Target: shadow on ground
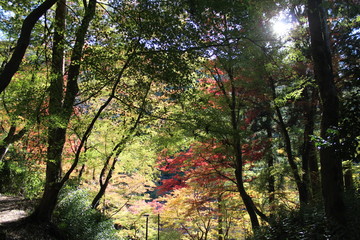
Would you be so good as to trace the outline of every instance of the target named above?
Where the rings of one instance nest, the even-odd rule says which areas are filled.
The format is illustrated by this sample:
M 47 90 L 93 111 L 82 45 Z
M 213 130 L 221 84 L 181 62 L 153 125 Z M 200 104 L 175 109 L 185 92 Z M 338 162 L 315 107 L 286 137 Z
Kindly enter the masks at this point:
M 56 226 L 50 223 L 44 223 L 40 224 L 32 222 L 27 218 L 33 209 L 36 203 L 36 200 L 30 200 L 18 197 L 0 195 L 0 240 L 57 240 L 61 239 L 57 230 Z

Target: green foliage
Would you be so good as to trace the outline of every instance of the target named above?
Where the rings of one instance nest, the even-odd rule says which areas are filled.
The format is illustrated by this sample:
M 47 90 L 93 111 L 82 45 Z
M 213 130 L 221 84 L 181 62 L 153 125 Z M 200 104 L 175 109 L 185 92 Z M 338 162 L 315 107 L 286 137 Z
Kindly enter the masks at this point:
M 67 128 L 67 141 L 61 157 L 72 162 L 79 140 L 96 113 L 111 95 L 113 100 L 100 115 L 83 149 L 79 162 L 85 166 L 81 183 L 83 188 L 94 188 L 99 170 L 115 145 L 130 136 L 120 147 L 121 151 L 103 206 L 125 228 L 117 234 L 139 233 L 143 236 L 144 224 L 142 212 L 151 208 L 145 203 L 153 196 L 149 194 L 157 173 L 154 164 L 157 158 L 187 149 L 196 140 L 218 139 L 226 147 L 212 154 L 232 154 L 232 139 L 239 136 L 242 144 L 256 145 L 257 140 L 269 140 L 271 146 L 266 151 L 273 156 L 274 164 L 269 167 L 264 157 L 257 157 L 258 163 L 244 165 L 244 179 L 249 179 L 245 186 L 261 210 L 266 211 L 282 204 L 288 208 L 276 212 L 271 226 L 261 229 L 254 239 L 322 239 L 336 237 L 338 227 L 329 226 L 322 210 L 312 208 L 295 211 L 288 210 L 297 204 L 295 187 L 282 138 L 272 104 L 280 108 L 292 145 L 294 157 L 299 167 L 302 154 L 305 121 L 304 106 L 314 104 L 312 140 L 318 148 L 334 145 L 340 139 L 339 153 L 343 159 L 359 163 L 359 111 L 359 86 L 357 33 L 360 25 L 357 9 L 349 2 L 329 1 L 330 31 L 332 32 L 334 69 L 341 98 L 341 113 L 339 129 L 330 129 L 325 137 L 319 137 L 319 111 L 316 99 L 308 99 L 307 87 L 314 87 L 310 55 L 308 27 L 302 1 L 276 1 L 268 0 L 254 1 L 204 0 L 188 1 L 111 0 L 98 3 L 97 11 L 87 33 L 81 61 L 76 61 L 81 67 L 74 113 L 70 123 L 62 121 L 64 112 L 48 115 L 48 90 L 49 86 L 52 38 L 54 31 L 54 7 L 35 27 L 30 45 L 20 69 L 12 82 L 2 94 L 0 133 L 3 142 L 10 126 L 29 131 L 18 145 L 12 144 L 0 167 L 0 191 L 32 198 L 39 196 L 42 189 L 44 168 L 34 164 L 43 163 L 46 155 L 46 127 Z M 68 239 L 116 239 L 112 222 L 96 211 L 89 208 L 91 200 L 86 191 L 74 190 L 63 194 L 56 216 L 57 223 Z M 24 18 L 41 0 L 0 1 L 0 62 L 5 63 L 11 54 Z M 68 74 L 75 34 L 84 13 L 84 1 L 67 2 L 68 9 L 64 45 L 65 50 L 64 69 Z M 298 22 L 295 30 L 286 42 L 274 40 L 270 32 L 270 19 L 281 11 L 289 11 Z M 358 198 L 350 199 L 348 204 L 355 210 L 349 212 L 349 232 L 357 233 L 359 209 Z M 173 229 L 162 229 L 161 239 L 182 239 L 181 233 Z M 178 196 L 184 204 L 173 201 L 174 210 L 169 211 L 169 216 L 189 203 L 189 193 Z M 269 176 L 275 178 L 275 201 L 268 197 Z M 239 199 L 233 197 L 226 203 L 238 211 Z M 274 95 L 269 86 L 269 78 L 274 79 Z M 155 227 L 150 228 L 150 239 L 155 239 Z M 359 171 L 353 168 L 354 178 L 359 182 Z M 191 230 L 195 229 L 196 219 L 188 222 Z M 244 152 L 244 161 L 255 160 Z M 230 211 L 229 219 L 240 213 Z M 141 112 L 140 124 L 134 125 Z M 233 171 L 233 164 L 223 172 Z M 175 216 L 170 220 L 179 223 L 179 219 Z M 66 184 L 78 185 L 78 180 Z M 237 224 L 229 220 L 232 229 Z M 264 198 L 257 197 L 258 192 L 263 194 Z M 163 199 L 169 204 L 171 198 Z M 69 166 L 65 160 L 64 169 Z M 228 103 L 234 96 L 233 104 Z M 56 163 L 50 159 L 46 163 Z
M 21 195 L 26 198 L 31 199 L 35 198 L 39 196 L 42 190 L 43 182 L 41 176 L 41 171 L 32 167 L 26 166 L 23 161 L 14 161 L 6 160 L 0 163 L 0 192 L 10 194 Z
M 276 240 L 300 240 L 344 239 L 348 239 L 352 240 L 359 239 L 360 235 L 360 231 L 358 227 L 360 223 L 360 213 L 359 194 L 349 194 L 344 198 L 347 205 L 347 215 L 346 213 L 347 220 L 344 226 L 335 225 L 330 221 L 328 221 L 322 208 L 310 206 L 305 207 L 301 210 L 296 210 L 290 211 L 281 209 L 276 212 L 269 226 L 263 227 L 252 236 L 247 239 L 250 240 L 263 240 L 267 239 Z
M 117 239 L 113 222 L 109 220 L 102 214 L 96 210 L 90 208 L 90 199 L 88 193 L 84 190 L 75 190 L 64 193 L 56 211 L 55 217 L 57 225 L 67 238 L 65 239 L 74 240 L 113 240 Z
M 342 160 L 350 160 L 359 163 L 360 161 L 360 121 L 359 117 L 360 109 L 360 99 L 359 95 L 360 89 L 355 90 L 347 93 L 344 97 L 342 103 L 341 112 L 340 129 L 339 133 L 340 137 L 340 148 Z
M 331 235 L 329 230 L 326 225 L 325 219 L 324 212 L 318 209 L 309 209 L 301 211 L 290 211 L 281 210 L 277 212 L 277 216 L 273 219 L 269 226 L 263 228 L 258 231 L 253 237 L 249 238 L 254 240 L 271 239 L 289 239 L 303 239 L 303 240 L 307 239 L 311 240 L 320 239 L 328 239 Z
M 350 239 L 360 239 L 360 228 L 359 230 L 360 222 L 360 193 L 358 190 L 356 193 L 352 192 L 345 194 L 345 203 L 347 207 L 347 209 L 346 213 L 347 219 L 345 231 L 350 236 L 346 236 Z
M 161 240 L 180 240 L 182 236 L 182 234 L 178 231 L 171 229 L 167 229 L 162 231 L 161 230 L 160 239 Z

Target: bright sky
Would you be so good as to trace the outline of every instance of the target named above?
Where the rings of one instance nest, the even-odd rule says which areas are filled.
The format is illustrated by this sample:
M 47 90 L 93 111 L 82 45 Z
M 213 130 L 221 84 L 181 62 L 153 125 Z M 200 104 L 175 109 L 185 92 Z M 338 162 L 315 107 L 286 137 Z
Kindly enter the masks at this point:
M 280 38 L 285 38 L 295 25 L 296 24 L 293 20 L 292 22 L 291 16 L 287 13 L 282 11 L 283 12 L 281 12 L 270 20 L 270 21 L 272 25 L 272 30 L 275 35 Z

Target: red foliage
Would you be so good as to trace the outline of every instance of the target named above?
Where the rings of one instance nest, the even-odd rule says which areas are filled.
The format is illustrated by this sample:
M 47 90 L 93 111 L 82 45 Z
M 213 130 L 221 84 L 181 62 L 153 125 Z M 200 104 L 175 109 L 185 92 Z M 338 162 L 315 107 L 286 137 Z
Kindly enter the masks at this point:
M 212 190 L 226 186 L 232 185 L 227 182 L 235 182 L 234 171 L 234 156 L 231 139 L 231 133 L 223 139 L 211 139 L 205 142 L 198 142 L 191 145 L 189 149 L 178 153 L 172 156 L 168 156 L 159 160 L 159 169 L 164 173 L 169 175 L 169 179 L 162 180 L 162 184 L 157 188 L 160 194 L 195 183 L 201 186 L 211 186 Z M 253 79 L 244 74 L 241 69 L 238 69 L 230 75 L 218 68 L 215 61 L 208 64 L 207 69 L 212 69 L 206 74 L 210 77 L 199 79 L 200 89 L 205 95 L 205 103 L 197 104 L 198 110 L 206 110 L 210 109 L 219 111 L 219 115 L 229 116 L 228 122 L 232 122 L 228 112 L 237 111 L 241 113 L 237 121 L 240 125 L 235 128 L 248 133 L 251 125 L 259 118 L 264 110 L 257 105 L 262 102 L 266 101 L 266 95 L 257 84 L 255 84 Z M 253 168 L 255 162 L 262 158 L 266 150 L 267 143 L 258 139 L 256 135 L 249 134 L 246 138 L 246 144 L 242 143 L 242 150 L 243 164 Z M 248 177 L 244 181 L 251 181 L 253 177 Z
M 223 152 L 227 152 L 223 144 L 212 139 L 206 142 L 197 142 L 191 145 L 191 146 L 188 150 L 180 152 L 172 156 L 159 159 L 158 168 L 165 174 L 170 175 L 170 178 L 161 180 L 161 185 L 157 187 L 158 193 L 161 194 L 177 189 L 185 187 L 190 183 L 195 183 L 201 186 L 224 186 L 224 183 L 230 181 L 235 181 L 233 167 L 233 159 L 232 155 L 227 155 Z M 254 162 L 259 160 L 263 156 L 264 148 L 267 145 L 255 140 L 249 144 L 245 144 L 243 147 L 244 164 L 251 164 Z

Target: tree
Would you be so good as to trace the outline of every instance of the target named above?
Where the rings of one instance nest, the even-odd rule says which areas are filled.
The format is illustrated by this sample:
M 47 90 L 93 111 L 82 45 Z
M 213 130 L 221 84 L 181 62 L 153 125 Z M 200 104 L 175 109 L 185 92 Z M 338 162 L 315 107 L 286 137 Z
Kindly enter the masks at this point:
M 115 145 L 110 154 L 106 156 L 106 160 L 100 174 L 99 178 L 100 188 L 98 194 L 94 198 L 91 205 L 92 208 L 96 209 L 100 202 L 100 200 L 104 195 L 107 187 L 111 178 L 112 178 L 112 174 L 115 169 L 116 162 L 118 161 L 118 156 L 122 153 L 126 146 L 126 145 L 136 133 L 143 117 L 147 100 L 148 94 L 150 90 L 151 86 L 151 82 L 150 81 L 138 108 L 138 114 L 133 124 L 129 130 L 125 130 L 125 134 L 120 137 L 120 141 Z M 108 173 L 105 177 L 105 173 L 108 169 Z M 111 160 L 113 161 L 110 167 L 109 167 Z
M 67 77 L 66 94 L 62 97 L 64 77 L 62 75 L 62 69 L 59 69 L 62 60 L 62 56 L 53 56 L 53 61 L 54 81 L 52 81 L 52 87 L 54 95 L 50 96 L 50 108 L 49 115 L 55 121 L 50 125 L 48 138 L 49 144 L 47 152 L 48 155 L 46 171 L 46 178 L 44 194 L 39 204 L 31 218 L 41 222 L 44 221 L 50 221 L 53 212 L 55 208 L 59 192 L 66 181 L 69 177 L 69 173 L 65 174 L 64 178 L 60 179 L 62 155 L 62 151 L 65 143 L 66 135 L 66 130 L 73 112 L 73 107 L 76 96 L 79 90 L 78 85 L 78 77 L 80 70 L 80 62 L 82 55 L 86 35 L 90 22 L 95 15 L 96 1 L 90 0 L 88 5 L 85 8 L 85 12 L 84 17 L 79 27 L 76 32 L 76 36 Z M 63 26 L 64 8 L 64 2 L 59 2 L 58 7 L 59 20 L 56 18 L 58 35 L 54 37 L 54 54 L 62 52 L 61 43 Z
M 0 162 L 4 164 L 3 170 L 9 166 L 9 177 L 12 175 L 11 179 L 7 179 L 4 183 L 3 190 L 8 190 L 14 194 L 19 194 L 31 198 L 36 197 L 40 190 L 38 185 L 41 181 L 38 177 L 43 174 L 40 164 L 44 159 L 44 135 L 45 127 L 41 124 L 46 106 L 45 100 L 46 90 L 46 69 L 38 63 L 44 58 L 44 52 L 38 51 L 40 49 L 31 45 L 28 51 L 34 53 L 33 59 L 36 59 L 37 63 L 31 62 L 32 56 L 25 56 L 21 69 L 14 77 L 12 82 L 1 94 L 1 137 L 0 150 L 2 158 Z M 4 181 L 7 175 L 3 175 Z M 40 39 L 39 44 L 44 40 Z M 10 42 L 5 43 L 10 45 Z
M 188 187 L 174 190 L 171 194 L 162 197 L 158 201 L 167 200 L 160 210 L 163 227 L 170 229 L 175 229 L 190 239 L 198 240 L 213 239 L 225 239 L 238 238 L 245 235 L 244 233 L 248 230 L 241 227 L 244 223 L 248 221 L 246 218 L 234 213 L 243 206 L 239 205 L 239 200 L 234 192 L 220 191 L 211 192 L 206 186 L 200 186 L 189 180 Z M 225 190 L 227 186 L 222 185 Z M 207 186 L 210 187 L 211 183 Z M 220 190 L 220 188 L 214 187 Z
M 184 84 L 184 79 L 187 74 L 187 60 L 183 51 L 172 50 L 171 42 L 160 42 L 159 45 L 152 46 L 151 41 L 158 41 L 156 35 L 160 36 L 164 33 L 154 26 L 143 31 L 141 22 L 133 22 L 134 18 L 116 19 L 114 24 L 123 23 L 130 28 L 128 32 L 121 32 L 117 35 L 117 40 L 125 42 L 110 42 L 116 51 L 120 50 L 124 51 L 124 55 L 104 55 L 113 59 L 112 65 L 104 66 L 98 63 L 90 62 L 93 69 L 89 70 L 90 75 L 103 70 L 97 67 L 111 67 L 116 70 L 114 75 L 110 78 L 102 71 L 102 78 L 108 81 L 101 87 L 104 89 L 112 84 L 111 90 L 108 98 L 98 111 L 85 131 L 77 148 L 73 163 L 61 179 L 60 175 L 63 149 L 66 139 L 66 135 L 74 110 L 74 106 L 80 89 L 78 81 L 82 60 L 84 56 L 92 51 L 102 49 L 97 44 L 107 44 L 109 39 L 108 34 L 115 34 L 111 28 L 106 28 L 104 35 L 98 34 L 99 39 L 88 47 L 90 50 L 84 51 L 86 34 L 91 31 L 90 22 L 96 15 L 96 2 L 90 0 L 88 4 L 84 4 L 85 12 L 81 23 L 77 28 L 68 71 L 66 78 L 66 90 L 63 96 L 64 77 L 61 76 L 57 62 L 53 64 L 54 79 L 51 84 L 52 93 L 50 97 L 49 116 L 50 121 L 49 130 L 49 140 L 47 170 L 47 175 L 44 194 L 39 206 L 31 217 L 41 221 L 49 221 L 56 204 L 58 194 L 62 187 L 69 178 L 72 172 L 76 167 L 83 147 L 91 133 L 94 125 L 110 102 L 115 98 L 115 94 L 123 94 L 119 90 L 119 84 L 123 79 L 126 70 L 131 77 L 140 73 L 147 77 L 166 82 L 170 85 Z M 116 14 L 121 9 L 122 14 L 138 14 L 138 11 L 145 10 L 153 13 L 154 9 L 158 9 L 161 5 L 144 3 L 136 6 L 140 9 L 132 8 L 134 2 L 125 2 L 118 5 L 114 2 L 113 9 Z M 56 39 L 57 37 L 62 38 L 61 33 L 54 36 L 54 52 L 62 51 L 60 43 L 61 39 Z M 101 25 L 109 22 L 101 18 L 94 23 Z M 152 67 L 143 66 L 139 68 L 140 61 L 149 63 Z M 154 48 L 163 47 L 161 51 L 149 51 L 149 46 Z M 164 68 L 164 61 L 173 65 L 169 68 Z M 107 183 L 101 185 L 101 192 L 105 191 Z M 53 55 L 53 61 L 57 61 L 58 55 Z M 133 28 L 139 27 L 141 31 L 136 32 Z M 149 15 L 151 20 L 157 15 Z M 176 71 L 177 67 L 183 71 Z M 160 15 L 160 20 L 165 16 Z M 58 10 L 58 14 L 64 11 Z M 173 79 L 168 81 L 169 76 Z M 175 34 L 174 38 L 179 37 Z M 120 68 L 119 63 L 123 64 Z M 95 96 L 90 93 L 91 97 Z M 174 19 L 179 22 L 177 18 Z
M 254 161 L 257 153 L 254 146 L 256 141 L 252 141 L 252 146 L 247 134 L 246 127 L 244 123 L 244 116 L 246 111 L 243 107 L 243 103 L 247 97 L 251 98 L 250 93 L 253 91 L 245 88 L 247 76 L 241 69 L 232 65 L 231 58 L 227 53 L 231 56 L 231 53 L 223 51 L 221 56 L 216 60 L 210 63 L 208 67 L 208 74 L 213 78 L 201 80 L 199 88 L 208 96 L 202 101 L 202 105 L 195 104 L 194 112 L 190 112 L 189 118 L 195 121 L 196 128 L 202 127 L 203 134 L 213 136 L 217 141 L 222 142 L 224 152 L 228 162 L 227 166 L 235 170 L 233 182 L 235 182 L 238 190 L 249 214 L 254 229 L 260 226 L 256 215 L 258 214 L 267 221 L 267 217 L 258 210 L 253 201 L 246 191 L 244 185 L 244 173 L 243 166 L 247 161 L 247 156 Z M 224 163 L 220 158 L 215 158 L 214 162 L 218 161 L 218 164 Z M 251 146 L 248 155 L 245 154 L 249 145 Z M 171 160 L 169 163 L 172 167 L 176 162 Z M 220 173 L 215 166 L 215 172 Z
M 339 225 L 344 224 L 345 217 L 344 213 L 343 188 L 343 183 L 342 164 L 337 152 L 339 142 L 337 134 L 339 118 L 339 100 L 334 80 L 328 30 L 326 22 L 326 17 L 325 10 L 322 5 L 324 1 L 318 0 L 308 0 L 308 15 L 311 43 L 312 56 L 314 64 L 314 69 L 315 77 L 319 90 L 322 106 L 321 134 L 321 138 L 325 141 L 320 150 L 321 175 L 322 183 L 322 191 L 325 209 L 327 215 L 330 219 L 336 221 Z
M 31 219 L 41 222 L 50 221 L 62 187 L 91 188 L 94 196 L 92 207 L 117 218 L 125 218 L 131 214 L 131 223 L 125 224 L 123 219 L 117 219 L 122 236 L 137 235 L 145 213 L 154 208 L 154 214 L 164 214 L 164 223 L 193 239 L 225 239 L 239 236 L 240 222 L 255 231 L 266 220 L 275 227 L 281 210 L 299 210 L 301 214 L 318 203 L 316 193 L 319 188 L 316 143 L 320 150 L 323 197 L 328 219 L 343 223 L 345 218 L 343 213 L 341 160 L 357 161 L 359 136 L 358 109 L 352 105 L 358 104 L 357 61 L 357 39 L 352 30 L 358 28 L 357 13 L 338 1 L 330 1 L 332 42 L 327 35 L 323 1 L 308 0 L 308 15 L 301 1 L 280 1 L 264 0 L 255 2 L 213 1 L 163 1 L 133 0 L 98 2 L 91 0 L 78 4 L 72 1 L 59 0 L 55 11 L 51 10 L 39 21 L 41 14 L 31 20 L 11 21 L 8 27 L 6 19 L 30 16 L 36 2 L 27 0 L 20 3 L 0 4 L 0 27 L 6 36 L 0 44 L 4 71 L 10 84 L 2 93 L 0 159 L 2 170 L 9 178 L 18 163 L 33 169 L 35 162 L 41 170 L 33 174 L 42 175 L 46 163 L 45 192 Z M 295 34 L 286 39 L 278 40 L 270 32 L 273 16 L 287 14 L 298 17 Z M 11 59 L 11 42 L 17 39 L 16 33 L 21 24 L 23 29 Z M 346 188 L 353 192 L 351 167 L 345 177 Z M 305 14 L 309 18 L 312 50 L 310 54 Z M 154 168 L 155 152 L 160 154 L 159 172 Z M 152 191 L 153 182 L 160 175 L 161 182 L 156 191 Z M 6 64 L 8 60 L 17 62 L 12 69 Z M 20 44 L 31 36 L 35 36 L 31 43 Z M 329 45 L 336 48 L 338 53 L 331 55 Z M 317 84 L 313 83 L 312 61 Z M 320 111 L 322 115 L 321 126 L 317 125 Z M 160 194 L 159 202 L 150 201 Z M 13 11 L 14 17 L 5 16 Z M 100 183 L 94 182 L 98 174 Z

